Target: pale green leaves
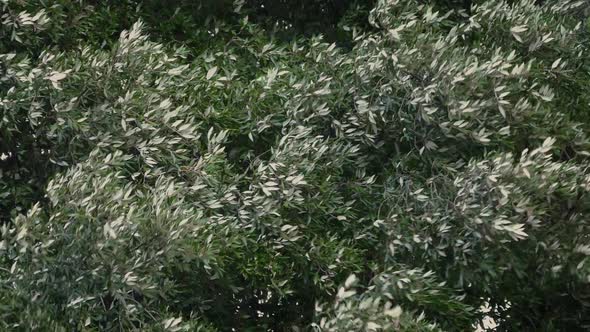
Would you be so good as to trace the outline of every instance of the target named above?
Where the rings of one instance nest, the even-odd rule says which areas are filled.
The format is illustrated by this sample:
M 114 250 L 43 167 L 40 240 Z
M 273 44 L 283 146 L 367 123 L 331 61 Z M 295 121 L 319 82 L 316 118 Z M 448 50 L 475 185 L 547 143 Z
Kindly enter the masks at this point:
M 524 25 L 519 25 L 521 26 L 516 26 L 511 28 L 510 31 L 511 32 L 513 37 L 518 41 L 522 43 L 523 41 L 521 34 L 527 31 L 528 29 L 528 27 Z
M 206 75 L 206 79 L 208 80 L 212 79 L 215 74 L 217 73 L 218 69 L 218 67 L 216 66 L 214 66 L 207 71 Z

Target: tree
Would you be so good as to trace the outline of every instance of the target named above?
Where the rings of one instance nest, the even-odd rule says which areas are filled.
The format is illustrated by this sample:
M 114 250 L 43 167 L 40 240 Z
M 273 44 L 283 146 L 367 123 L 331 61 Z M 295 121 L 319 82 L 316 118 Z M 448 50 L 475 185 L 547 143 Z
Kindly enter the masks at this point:
M 0 325 L 9 330 L 142 330 L 201 331 L 252 330 L 389 331 L 470 330 L 486 316 L 494 318 L 500 330 L 572 330 L 588 328 L 590 181 L 587 111 L 590 106 L 590 8 L 587 2 L 563 0 L 540 4 L 533 1 L 475 1 L 467 10 L 463 2 L 404 0 L 365 2 L 256 2 L 175 1 L 173 6 L 162 6 L 162 2 L 29 1 L 3 0 L 0 34 L 0 217 L 3 225 L 0 246 Z M 319 9 L 304 17 L 295 15 L 311 5 Z M 318 22 L 309 35 L 308 22 Z

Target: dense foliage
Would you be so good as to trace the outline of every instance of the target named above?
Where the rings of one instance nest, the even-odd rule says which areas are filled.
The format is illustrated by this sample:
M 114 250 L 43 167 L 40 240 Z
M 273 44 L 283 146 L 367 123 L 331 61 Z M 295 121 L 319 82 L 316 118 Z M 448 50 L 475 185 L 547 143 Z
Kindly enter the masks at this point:
M 500 331 L 576 331 L 590 328 L 590 43 L 590 3 L 578 0 L 452 1 L 396 0 L 362 1 L 132 1 L 0 0 L 0 329 L 20 331 L 307 331 L 470 331 L 490 316 Z

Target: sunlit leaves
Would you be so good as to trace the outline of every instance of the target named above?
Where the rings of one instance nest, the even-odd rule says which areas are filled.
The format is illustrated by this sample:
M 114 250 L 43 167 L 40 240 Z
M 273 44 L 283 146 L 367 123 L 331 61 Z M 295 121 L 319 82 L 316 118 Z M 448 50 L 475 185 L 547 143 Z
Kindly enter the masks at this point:
M 154 28 L 140 21 L 128 23 L 101 47 L 80 37 L 98 38 L 103 28 L 80 11 L 79 24 L 64 32 L 68 9 L 30 1 L 3 1 L 2 47 L 7 48 L 0 58 L 0 164 L 0 194 L 3 224 L 0 246 L 0 297 L 10 302 L 0 307 L 2 328 L 199 331 L 258 328 L 339 331 L 390 331 L 468 330 L 483 317 L 477 309 L 484 304 L 506 330 L 533 330 L 545 322 L 567 330 L 589 311 L 583 300 L 590 271 L 587 216 L 590 185 L 587 131 L 587 32 L 580 23 L 586 3 L 563 0 L 540 6 L 533 1 L 475 1 L 469 13 L 446 2 L 378 1 L 370 17 L 373 31 L 352 31 L 351 49 L 316 37 L 286 42 L 242 18 L 236 27 L 220 20 L 183 34 L 207 35 L 211 42 L 190 48 L 156 41 L 145 32 Z M 244 11 L 247 2 L 234 1 L 236 12 Z M 70 40 L 72 45 L 50 44 L 57 40 Z M 556 316 L 537 315 L 555 310 Z

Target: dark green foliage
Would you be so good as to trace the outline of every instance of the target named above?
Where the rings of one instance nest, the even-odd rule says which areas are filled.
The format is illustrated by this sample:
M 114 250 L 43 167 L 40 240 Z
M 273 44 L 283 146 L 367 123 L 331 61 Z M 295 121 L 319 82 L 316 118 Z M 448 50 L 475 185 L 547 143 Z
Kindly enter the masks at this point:
M 304 331 L 469 331 L 486 318 L 495 319 L 498 331 L 575 331 L 590 327 L 590 241 L 590 174 L 587 112 L 590 108 L 590 6 L 582 1 L 427 1 L 415 0 L 350 1 L 338 0 L 312 1 L 47 1 L 5 0 L 1 3 L 0 57 L 0 329 L 67 331 L 229 331 Z

